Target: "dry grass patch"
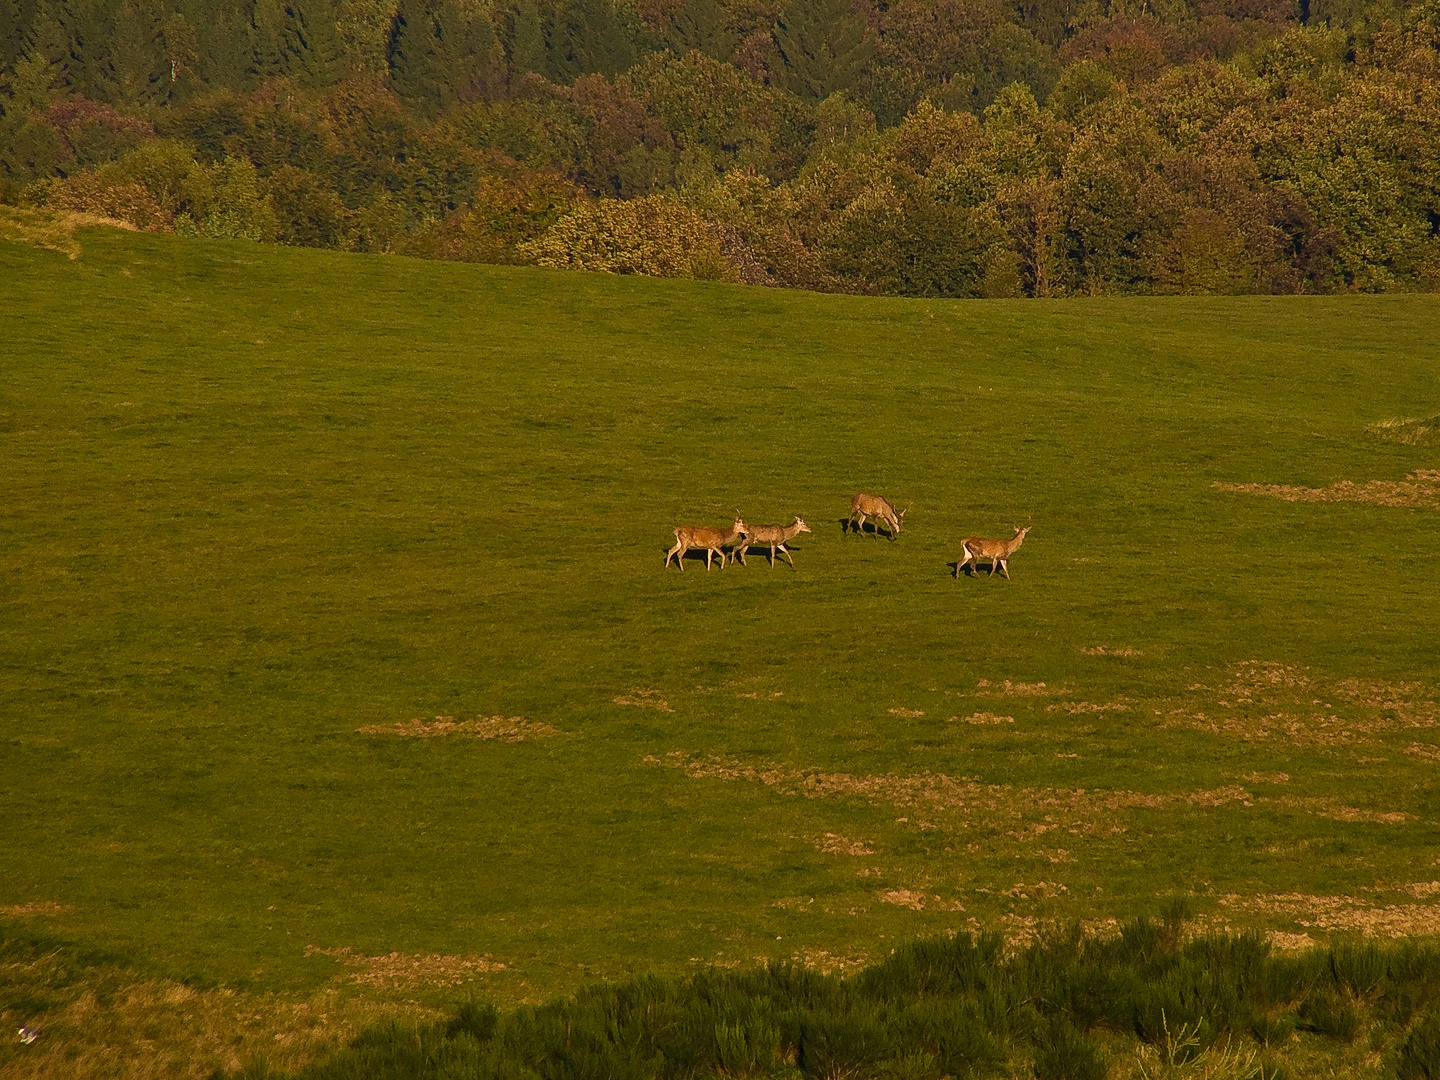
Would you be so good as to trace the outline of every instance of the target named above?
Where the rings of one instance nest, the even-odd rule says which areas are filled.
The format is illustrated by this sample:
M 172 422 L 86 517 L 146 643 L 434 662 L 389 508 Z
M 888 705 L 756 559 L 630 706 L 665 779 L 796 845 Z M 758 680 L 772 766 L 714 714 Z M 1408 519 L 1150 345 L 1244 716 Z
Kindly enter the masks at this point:
M 670 712 L 674 711 L 667 701 L 661 698 L 658 689 L 632 689 L 629 694 L 616 696 L 611 701 L 616 705 L 655 709 L 664 712 Z
M 458 723 L 450 716 L 436 716 L 433 722 L 416 719 L 389 725 L 368 725 L 357 729 L 359 733 L 419 738 L 429 738 L 456 735 L 466 737 L 514 742 L 550 737 L 559 734 L 556 728 L 542 722 L 530 721 L 520 717 L 480 717 Z
M 965 718 L 955 716 L 949 717 L 948 721 L 962 721 L 966 723 L 978 725 L 996 725 L 1006 723 L 1012 724 L 1016 722 L 1012 716 L 1004 716 L 986 712 L 977 712 Z
M 348 982 L 378 990 L 411 990 L 421 987 L 451 987 L 473 981 L 482 975 L 506 969 L 506 965 L 487 954 L 481 956 L 425 955 L 407 955 L 394 952 L 381 956 L 368 956 L 356 953 L 349 947 L 327 949 L 312 945 L 306 946 L 305 955 L 325 955 L 353 969 L 348 976 Z
M 79 258 L 83 250 L 75 237 L 76 230 L 83 227 L 104 226 L 139 231 L 130 222 L 88 213 L 0 206 L 0 240 L 37 246 L 64 253 L 72 260 Z
M 1282 918 L 1308 928 L 1331 932 L 1357 933 L 1365 936 L 1393 938 L 1440 935 L 1440 904 L 1425 903 L 1378 905 L 1364 899 L 1350 896 L 1325 896 L 1291 893 L 1243 897 L 1235 894 L 1219 897 L 1220 904 L 1232 910 Z
M 1230 666 L 1227 681 L 1216 687 L 1194 684 L 1187 689 L 1207 699 L 1156 713 L 1163 718 L 1160 726 L 1186 728 L 1249 741 L 1277 739 L 1308 746 L 1329 747 L 1373 743 L 1380 735 L 1397 730 L 1440 727 L 1440 706 L 1419 682 L 1390 683 L 1350 678 L 1331 683 L 1312 676 L 1306 668 L 1263 661 L 1246 661 Z
M 20 919 L 36 917 L 47 917 L 56 916 L 73 909 L 68 905 L 64 905 L 51 901 L 34 901 L 24 904 L 0 907 L 0 917 L 4 917 Z
M 1129 647 L 1117 648 L 1102 646 L 1088 647 L 1083 647 L 1079 650 L 1082 654 L 1092 656 L 1135 657 L 1144 655 L 1141 651 Z
M 792 963 L 826 974 L 845 975 L 859 970 L 872 963 L 872 959 L 863 954 L 842 955 L 821 949 L 802 949 L 792 954 L 790 958 Z
M 906 718 L 919 718 L 925 715 L 924 710 L 912 709 L 898 707 L 892 707 L 887 710 L 889 714 Z
M 1216 490 L 1257 495 L 1293 502 L 1355 502 L 1390 507 L 1417 508 L 1440 508 L 1440 470 L 1418 470 L 1401 481 L 1372 480 L 1362 483 L 1340 481 L 1326 488 L 1309 488 L 1287 485 L 1242 484 L 1215 482 L 1211 485 Z
M 1385 441 L 1417 446 L 1440 445 L 1440 414 L 1424 418 L 1389 418 L 1367 425 L 1366 432 Z
M 1109 789 L 1026 788 L 937 773 L 872 775 L 868 776 L 803 769 L 783 763 L 753 763 L 719 756 L 702 757 L 674 750 L 663 759 L 647 756 L 647 763 L 681 770 L 692 779 L 717 779 L 760 783 L 785 795 L 815 799 L 851 797 L 902 810 L 916 811 L 943 821 L 949 829 L 992 828 L 1024 841 L 1058 830 L 1084 835 L 1124 833 L 1129 828 L 1120 822 L 1120 815 L 1128 811 L 1189 806 L 1212 808 L 1232 803 L 1252 805 L 1250 793 L 1240 786 L 1168 794 Z M 916 819 L 920 828 L 934 827 L 932 821 Z
M 865 841 L 846 837 L 839 834 L 827 832 L 824 837 L 814 842 L 815 846 L 823 852 L 831 854 L 853 856 L 860 856 L 874 854 L 873 850 Z
M 878 892 L 878 898 L 885 903 L 909 908 L 913 910 L 925 910 L 927 895 L 918 891 L 906 889 L 891 889 Z
M 975 696 L 980 697 L 1033 697 L 1054 696 L 1063 692 L 1061 689 L 1050 689 L 1044 681 L 1033 683 L 1013 682 L 1007 679 L 994 684 L 985 678 L 978 681 Z
M 134 972 L 121 966 L 97 965 L 78 970 L 56 951 L 41 955 L 0 960 L 0 987 L 12 992 L 0 993 L 0 1029 L 11 1041 L 20 1027 L 37 1035 L 32 1043 L 0 1049 L 0 1073 L 8 1080 L 78 1080 L 102 1076 L 114 1080 L 205 1079 L 219 1072 L 233 1074 L 261 1055 L 273 1068 L 293 1070 L 324 1056 L 355 1037 L 363 1028 L 390 1020 L 431 1020 L 441 1014 L 412 1003 L 379 1003 L 331 989 L 301 1000 L 272 995 L 248 994 L 227 988 L 198 990 L 166 978 L 137 978 Z M 28 997 L 46 1001 L 37 1011 L 15 1005 Z
M 1009 898 L 1030 901 L 1040 899 L 1054 899 L 1069 892 L 1068 887 L 1062 884 L 1042 880 L 1029 885 L 1022 881 L 1001 891 L 1001 895 Z
M 1100 713 L 1112 711 L 1121 712 L 1128 712 L 1132 708 L 1128 703 L 1121 701 L 1102 703 L 1081 702 L 1062 702 L 1048 705 L 1044 708 L 1046 712 L 1063 711 L 1072 715 L 1088 713 Z

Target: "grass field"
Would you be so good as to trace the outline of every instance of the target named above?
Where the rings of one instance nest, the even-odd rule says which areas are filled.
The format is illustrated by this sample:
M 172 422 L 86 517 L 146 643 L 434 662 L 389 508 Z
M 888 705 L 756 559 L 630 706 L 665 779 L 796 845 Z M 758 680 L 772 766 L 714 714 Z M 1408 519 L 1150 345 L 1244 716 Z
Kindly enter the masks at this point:
M 1440 308 L 1430 296 L 975 302 L 869 299 L 345 255 L 93 230 L 81 232 L 82 257 L 0 242 L 0 753 L 0 917 L 19 930 L 113 951 L 160 973 L 291 1001 L 327 990 L 391 1001 L 538 1000 L 598 978 L 790 957 L 845 971 L 918 934 L 980 927 L 1023 940 L 1050 919 L 1119 919 L 1189 894 L 1203 924 L 1306 934 L 1440 934 L 1440 446 L 1383 439 L 1367 426 L 1440 412 Z M 809 521 L 789 566 L 661 567 L 676 524 L 727 524 L 737 507 L 750 521 Z M 1005 579 L 952 577 L 963 535 L 1005 536 L 1032 526 Z M 912 508 L 896 541 L 841 533 L 851 494 L 865 489 Z M 10 1001 L 7 1023 L 47 1006 Z

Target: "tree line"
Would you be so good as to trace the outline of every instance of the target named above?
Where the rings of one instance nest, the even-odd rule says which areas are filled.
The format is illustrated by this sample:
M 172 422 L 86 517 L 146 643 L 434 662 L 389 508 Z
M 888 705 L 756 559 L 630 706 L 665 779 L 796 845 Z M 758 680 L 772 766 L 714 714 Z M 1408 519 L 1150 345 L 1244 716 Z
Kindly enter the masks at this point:
M 870 294 L 998 297 L 1146 293 L 1287 293 L 1440 288 L 1440 0 L 226 0 L 0 0 L 0 200 L 103 214 L 149 230 L 440 258 L 691 277 Z

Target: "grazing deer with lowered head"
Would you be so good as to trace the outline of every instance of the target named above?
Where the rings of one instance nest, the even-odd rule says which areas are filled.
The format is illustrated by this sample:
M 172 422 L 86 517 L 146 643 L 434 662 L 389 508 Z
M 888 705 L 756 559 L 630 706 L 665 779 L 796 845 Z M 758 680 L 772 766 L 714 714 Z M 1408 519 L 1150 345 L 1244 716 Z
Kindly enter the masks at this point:
M 903 518 L 910 509 L 897 513 L 893 505 L 882 497 L 861 493 L 852 498 L 851 511 L 848 524 L 853 526 L 855 530 L 863 533 L 863 526 L 867 517 L 875 517 L 876 523 L 883 522 L 889 527 L 889 538 L 893 541 L 900 531 Z
M 961 569 L 967 564 L 972 565 L 977 573 L 979 560 L 988 560 L 990 564 L 989 577 L 993 575 L 998 566 L 1006 579 L 1010 580 L 1007 565 L 1008 559 L 1022 544 L 1031 526 L 1023 528 L 1017 526 L 1013 537 L 1008 541 L 975 537 L 969 537 L 962 540 L 963 559 L 956 565 L 956 579 L 960 576 Z
M 751 545 L 760 546 L 770 546 L 770 565 L 773 569 L 777 550 L 786 556 L 788 562 L 794 568 L 793 559 L 785 544 L 800 533 L 812 531 L 798 515 L 790 526 L 768 525 L 744 525 L 744 538 L 736 547 L 731 557 L 733 561 L 736 557 L 745 566 L 745 555 Z
M 726 558 L 724 546 L 734 544 L 738 537 L 745 535 L 747 528 L 738 513 L 733 523 L 728 529 L 708 527 L 679 527 L 674 530 L 676 544 L 667 554 L 665 566 L 669 565 L 670 559 L 678 554 L 677 564 L 683 572 L 684 568 L 683 559 L 690 549 L 702 549 L 706 551 L 707 573 L 711 566 L 712 555 L 719 553 L 724 569 Z

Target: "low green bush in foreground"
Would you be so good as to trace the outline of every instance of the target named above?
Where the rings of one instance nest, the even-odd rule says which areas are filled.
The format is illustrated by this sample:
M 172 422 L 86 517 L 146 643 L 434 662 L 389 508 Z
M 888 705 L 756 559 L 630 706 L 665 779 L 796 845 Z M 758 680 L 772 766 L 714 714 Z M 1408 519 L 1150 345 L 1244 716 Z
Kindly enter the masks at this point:
M 1317 1060 L 1328 1060 L 1324 1075 L 1337 1075 L 1334 1061 L 1367 1038 L 1369 1073 L 1383 1060 L 1388 1074 L 1407 1080 L 1440 1076 L 1440 948 L 1416 945 L 1346 945 L 1279 955 L 1255 932 L 1185 938 L 1180 904 L 1163 919 L 1135 918 L 1110 939 L 1087 938 L 1079 925 L 1010 956 L 997 934 L 929 938 L 898 947 L 886 960 L 844 980 L 786 963 L 732 971 L 710 969 L 688 978 L 645 977 L 589 987 L 570 998 L 501 1014 L 492 1006 L 467 1002 L 449 1020 L 421 1027 L 395 1024 L 370 1029 L 341 1053 L 298 1074 L 308 1080 L 383 1077 L 503 1078 L 507 1080 L 665 1080 L 704 1076 L 881 1077 L 896 1080 L 1032 1075 L 1040 1080 L 1100 1080 L 1105 1076 L 1274 1078 L 1315 1074 Z

